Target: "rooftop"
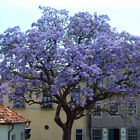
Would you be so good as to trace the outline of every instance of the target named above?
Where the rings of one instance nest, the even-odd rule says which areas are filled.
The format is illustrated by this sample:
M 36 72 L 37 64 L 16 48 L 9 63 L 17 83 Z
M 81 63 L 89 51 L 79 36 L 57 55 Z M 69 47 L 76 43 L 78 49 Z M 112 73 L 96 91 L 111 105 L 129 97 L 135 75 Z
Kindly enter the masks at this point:
M 0 124 L 13 124 L 24 123 L 28 123 L 31 121 L 29 120 L 28 119 L 23 117 L 19 114 L 15 112 L 15 111 L 11 109 L 6 105 L 2 103 L 0 103 Z

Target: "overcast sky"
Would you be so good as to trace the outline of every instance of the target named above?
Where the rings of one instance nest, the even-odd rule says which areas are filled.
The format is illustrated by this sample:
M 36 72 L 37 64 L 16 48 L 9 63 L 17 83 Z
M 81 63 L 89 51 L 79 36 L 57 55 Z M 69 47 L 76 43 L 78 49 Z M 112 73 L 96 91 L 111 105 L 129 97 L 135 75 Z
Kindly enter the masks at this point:
M 136 35 L 140 36 L 140 0 L 0 0 L 0 33 L 1 33 L 9 27 L 13 27 L 18 25 L 21 27 L 22 31 L 24 31 L 30 28 L 31 23 L 37 20 L 41 15 L 41 13 L 39 9 L 38 10 L 39 5 L 48 6 L 50 6 L 59 9 L 65 9 L 69 10 L 71 14 L 75 13 L 79 11 L 87 11 L 91 13 L 92 15 L 95 11 L 99 14 L 107 14 L 110 18 L 111 19 L 110 23 L 112 27 L 116 27 L 119 31 L 123 31 L 124 30 L 134 35 Z

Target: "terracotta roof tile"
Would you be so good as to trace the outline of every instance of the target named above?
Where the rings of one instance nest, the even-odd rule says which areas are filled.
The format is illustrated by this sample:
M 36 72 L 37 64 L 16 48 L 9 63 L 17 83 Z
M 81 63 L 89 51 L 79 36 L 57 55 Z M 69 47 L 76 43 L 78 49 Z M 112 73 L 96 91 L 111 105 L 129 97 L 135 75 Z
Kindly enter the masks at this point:
M 6 105 L 2 103 L 0 103 L 0 124 L 9 124 L 22 123 L 26 123 L 31 121 L 26 118 L 22 117 L 22 116 L 11 109 Z

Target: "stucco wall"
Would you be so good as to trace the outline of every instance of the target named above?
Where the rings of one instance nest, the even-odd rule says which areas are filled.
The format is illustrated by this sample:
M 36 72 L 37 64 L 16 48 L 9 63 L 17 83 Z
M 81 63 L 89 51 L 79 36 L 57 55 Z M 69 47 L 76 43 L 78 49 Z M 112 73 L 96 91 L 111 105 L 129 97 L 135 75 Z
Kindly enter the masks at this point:
M 24 136 L 24 129 L 26 126 L 26 124 L 16 124 L 18 125 L 14 125 L 14 129 L 11 131 L 10 136 L 10 140 L 12 139 L 12 135 L 15 135 L 16 139 L 17 140 L 21 140 L 21 133 L 23 133 L 23 138 Z M 9 131 L 11 128 L 11 126 L 9 126 Z M 5 140 L 6 140 L 6 139 L 5 138 Z
M 102 114 L 99 118 L 99 116 L 92 116 L 91 119 L 91 128 L 114 128 L 129 127 L 127 128 L 132 127 L 140 127 L 140 121 L 139 119 L 135 119 L 135 123 L 132 123 L 131 118 L 135 118 L 138 114 L 139 117 L 140 111 L 140 103 L 136 103 L 136 116 L 129 116 L 127 113 L 127 108 L 128 110 L 127 105 L 126 107 L 124 103 L 124 105 L 119 105 L 119 113 L 124 114 L 124 112 L 123 112 L 124 110 L 127 116 L 126 118 L 122 118 L 121 116 L 110 116 L 110 114 L 106 112 L 102 112 Z M 107 102 L 115 102 L 115 99 L 110 100 L 112 99 L 105 101 Z M 103 103 L 105 102 L 104 100 Z
M 6 125 L 0 125 L 0 140 L 8 140 L 8 126 Z
M 12 135 L 15 135 L 16 139 L 17 140 L 21 140 L 21 132 L 23 132 L 23 138 L 24 136 L 24 129 L 26 126 L 26 124 L 16 124 L 18 125 L 14 125 L 14 127 L 12 131 L 10 133 L 10 140 L 12 139 Z M 8 133 L 10 129 L 11 131 L 12 125 L 0 125 L 0 140 L 8 140 Z
M 40 109 L 40 106 L 38 105 L 34 105 L 30 106 L 26 105 L 26 109 L 18 109 L 14 110 L 16 111 L 22 115 L 26 117 L 32 121 L 30 126 L 31 130 L 31 139 L 29 140 L 61 140 L 62 138 L 62 131 L 60 127 L 54 122 L 54 117 L 56 109 L 56 106 L 53 106 L 53 109 Z M 75 122 L 73 126 L 72 135 L 72 140 L 75 140 L 75 130 L 81 128 L 79 129 L 83 129 L 83 133 L 85 138 L 86 136 L 85 130 L 86 126 L 86 119 L 84 118 L 81 119 L 76 121 Z M 65 120 L 65 115 L 63 111 L 62 110 L 61 116 L 62 120 Z M 46 124 L 47 125 L 49 126 L 49 129 L 47 130 L 44 128 Z

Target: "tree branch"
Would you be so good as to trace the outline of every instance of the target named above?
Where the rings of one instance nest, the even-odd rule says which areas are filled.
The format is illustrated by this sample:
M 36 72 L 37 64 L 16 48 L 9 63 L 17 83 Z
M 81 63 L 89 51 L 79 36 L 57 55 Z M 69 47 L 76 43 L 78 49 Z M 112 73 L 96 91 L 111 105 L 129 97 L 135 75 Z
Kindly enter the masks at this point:
M 45 81 L 41 78 L 37 77 L 27 76 L 23 75 L 18 72 L 14 71 L 11 72 L 15 75 L 17 75 L 25 79 L 34 80 L 40 80 L 46 82 L 46 79 Z
M 57 107 L 55 117 L 54 119 L 57 124 L 63 129 L 64 132 L 65 129 L 65 124 L 61 121 L 60 116 L 61 108 L 60 103 Z
M 28 105 L 37 104 L 41 105 L 45 103 L 54 103 L 58 104 L 59 103 L 55 100 L 51 100 L 53 99 L 50 100 L 44 101 L 36 101 L 32 99 L 27 100 L 24 96 L 23 98 Z

